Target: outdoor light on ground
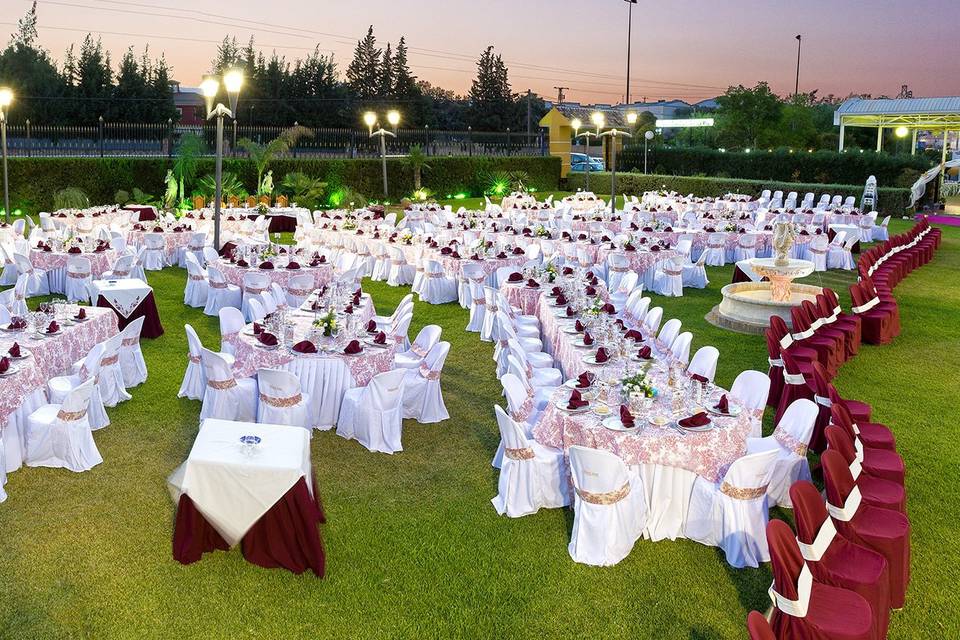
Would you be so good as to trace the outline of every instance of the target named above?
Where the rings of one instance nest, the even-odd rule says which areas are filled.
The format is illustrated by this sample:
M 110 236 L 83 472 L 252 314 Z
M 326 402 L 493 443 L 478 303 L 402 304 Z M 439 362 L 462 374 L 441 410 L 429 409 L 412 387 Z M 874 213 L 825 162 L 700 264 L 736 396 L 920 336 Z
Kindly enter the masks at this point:
M 376 113 L 372 111 L 364 112 L 363 119 L 369 130 L 369 137 L 380 137 L 379 143 L 382 166 L 383 191 L 384 199 L 388 198 L 388 190 L 387 167 L 386 158 L 387 154 L 386 143 L 386 136 L 390 136 L 396 139 L 396 133 L 383 128 L 382 124 L 375 132 L 372 128 L 378 123 L 378 117 Z M 395 130 L 400 121 L 401 116 L 398 110 L 390 110 L 386 115 L 386 119 L 393 129 Z

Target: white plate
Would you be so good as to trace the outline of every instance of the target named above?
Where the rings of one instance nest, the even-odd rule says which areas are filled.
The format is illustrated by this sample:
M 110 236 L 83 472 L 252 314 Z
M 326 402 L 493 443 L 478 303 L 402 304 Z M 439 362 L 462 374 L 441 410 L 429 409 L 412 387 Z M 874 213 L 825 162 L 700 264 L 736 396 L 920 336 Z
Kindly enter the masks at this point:
M 667 426 L 671 423 L 670 418 L 660 415 L 652 415 L 648 418 L 648 422 L 653 425 L 662 427 Z
M 22 346 L 20 347 L 21 357 L 15 357 L 9 354 L 9 351 L 5 356 L 12 360 L 18 361 L 27 359 L 27 358 L 31 357 L 32 353 L 33 352 Z
M 371 339 L 363 339 L 363 343 L 372 347 L 382 349 L 386 348 L 390 345 L 388 343 L 380 344 L 376 343 Z
M 597 416 L 602 418 L 606 418 L 613 415 L 613 411 L 607 404 L 598 402 L 597 404 L 593 406 L 593 413 Z
M 583 357 L 582 361 L 587 364 L 597 366 L 605 366 L 612 363 L 615 359 L 612 357 L 608 358 L 608 360 L 604 362 L 597 362 L 595 358 L 595 353 L 589 354 Z
M 9 377 L 14 375 L 19 372 L 19 366 L 11 364 L 8 370 L 4 373 L 0 373 L 0 377 Z
M 589 404 L 578 409 L 569 409 L 567 406 L 569 402 L 569 396 L 557 400 L 554 404 L 557 408 L 569 414 L 579 414 L 589 412 L 593 408 Z
M 594 344 L 592 344 L 588 345 L 584 343 L 582 339 L 578 340 L 577 340 L 572 343 L 574 347 L 581 348 L 586 348 L 588 349 L 593 348 Z
M 577 387 L 577 379 L 571 379 L 566 381 L 563 385 L 564 386 L 571 389 L 576 389 L 582 392 L 587 391 L 593 388 L 593 383 L 589 387 L 583 388 Z
M 637 430 L 637 426 L 636 421 L 634 427 L 629 428 L 624 426 L 618 416 L 610 416 L 602 421 L 601 425 L 611 431 L 624 432 L 632 432 Z
M 735 417 L 741 414 L 742 408 L 738 406 L 728 406 L 729 411 L 726 413 L 724 413 L 715 408 L 714 403 L 710 402 L 712 403 L 708 403 L 709 406 L 704 407 L 706 411 L 712 414 L 724 417 Z

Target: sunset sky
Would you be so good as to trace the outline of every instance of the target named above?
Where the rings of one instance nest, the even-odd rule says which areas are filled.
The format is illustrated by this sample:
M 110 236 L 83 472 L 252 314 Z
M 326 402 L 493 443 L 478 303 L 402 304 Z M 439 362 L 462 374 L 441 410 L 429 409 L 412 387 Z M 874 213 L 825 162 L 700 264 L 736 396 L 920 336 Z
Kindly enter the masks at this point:
M 70 42 L 79 42 L 88 31 L 100 36 L 116 61 L 131 43 L 139 53 L 147 43 L 154 56 L 164 52 L 177 80 L 195 87 L 215 54 L 216 42 L 228 33 L 245 42 L 252 34 L 265 54 L 274 50 L 292 60 L 318 47 L 334 54 L 342 72 L 349 61 L 354 44 L 372 22 L 381 46 L 407 36 L 412 70 L 420 78 L 461 93 L 467 91 L 474 73 L 474 61 L 487 45 L 494 45 L 507 62 L 514 91 L 530 89 L 545 97 L 556 97 L 555 85 L 569 86 L 567 99 L 617 103 L 624 95 L 627 4 L 621 0 L 404 0 L 353 2 L 341 0 L 240 0 L 219 3 L 183 0 L 43 0 L 38 3 L 40 41 L 59 61 Z M 956 0 L 809 0 L 802 2 L 779 0 L 678 0 L 656 3 L 641 0 L 635 7 L 631 97 L 635 99 L 679 98 L 692 102 L 721 94 L 727 86 L 767 80 L 778 94 L 792 93 L 796 61 L 796 33 L 804 34 L 800 90 L 819 89 L 821 94 L 867 93 L 896 95 L 905 83 L 919 96 L 960 95 L 960 36 L 950 10 Z M 31 0 L 4 0 L 0 28 L 9 33 L 29 7 Z

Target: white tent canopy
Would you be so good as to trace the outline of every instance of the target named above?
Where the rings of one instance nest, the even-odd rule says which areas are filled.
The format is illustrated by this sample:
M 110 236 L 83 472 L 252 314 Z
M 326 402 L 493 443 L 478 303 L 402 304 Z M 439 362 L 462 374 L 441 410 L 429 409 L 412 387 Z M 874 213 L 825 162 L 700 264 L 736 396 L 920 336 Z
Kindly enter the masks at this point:
M 955 167 L 960 167 L 960 159 L 945 162 L 941 165 L 939 164 L 925 172 L 914 184 L 911 188 L 912 198 L 910 206 L 912 206 L 923 197 L 926 190 L 926 185 L 939 177 L 942 171 Z

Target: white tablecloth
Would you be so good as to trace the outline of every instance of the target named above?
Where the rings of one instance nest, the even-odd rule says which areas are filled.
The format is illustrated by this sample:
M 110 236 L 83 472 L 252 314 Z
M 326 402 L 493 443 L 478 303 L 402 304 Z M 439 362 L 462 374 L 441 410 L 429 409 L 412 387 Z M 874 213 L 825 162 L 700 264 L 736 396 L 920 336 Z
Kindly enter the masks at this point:
M 152 287 L 142 280 L 134 278 L 115 280 L 96 280 L 91 283 L 92 298 L 95 302 L 101 294 L 116 312 L 124 318 L 128 318 L 152 291 Z
M 236 545 L 246 533 L 302 477 L 306 477 L 311 488 L 310 433 L 300 427 L 236 422 L 208 418 L 201 423 L 199 432 L 187 460 L 168 479 L 168 488 L 176 503 L 185 492 L 204 517 L 231 546 Z M 244 452 L 239 438 L 246 435 L 260 436 L 261 442 L 251 456 Z

